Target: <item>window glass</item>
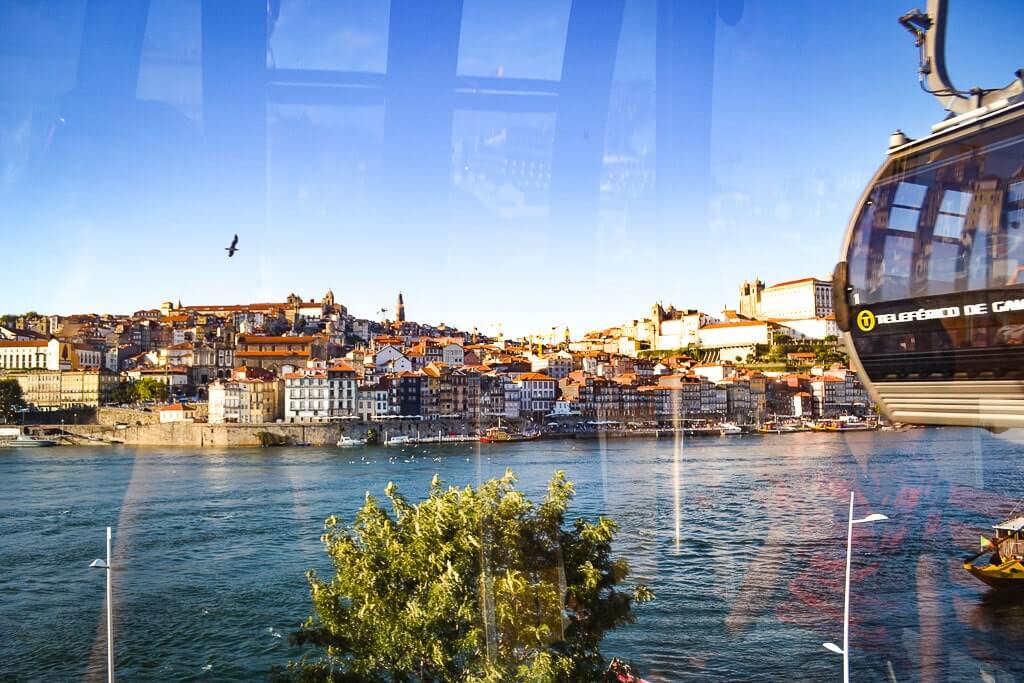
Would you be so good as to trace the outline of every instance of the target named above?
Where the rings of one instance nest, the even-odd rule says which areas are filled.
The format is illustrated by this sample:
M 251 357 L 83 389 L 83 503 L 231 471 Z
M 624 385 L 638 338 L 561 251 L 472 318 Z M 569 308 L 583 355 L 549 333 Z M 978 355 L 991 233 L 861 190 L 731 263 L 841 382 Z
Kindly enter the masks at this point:
M 895 206 L 890 210 L 889 221 L 889 227 L 894 230 L 898 230 L 908 232 L 916 232 L 917 228 L 920 211 L 916 209 Z
M 909 290 L 914 238 L 891 234 L 886 237 L 881 267 L 881 290 L 876 298 L 883 299 L 893 299 L 906 298 L 909 294 Z
M 562 62 L 569 18 L 570 0 L 522 0 L 512 3 L 495 3 L 488 0 L 465 0 L 462 5 L 461 37 L 459 44 L 457 71 L 459 75 L 501 78 L 559 80 L 562 73 Z
M 272 17 L 268 50 L 268 65 L 279 69 L 345 71 L 382 73 L 386 71 L 390 6 L 389 0 L 274 0 L 267 5 L 278 10 Z

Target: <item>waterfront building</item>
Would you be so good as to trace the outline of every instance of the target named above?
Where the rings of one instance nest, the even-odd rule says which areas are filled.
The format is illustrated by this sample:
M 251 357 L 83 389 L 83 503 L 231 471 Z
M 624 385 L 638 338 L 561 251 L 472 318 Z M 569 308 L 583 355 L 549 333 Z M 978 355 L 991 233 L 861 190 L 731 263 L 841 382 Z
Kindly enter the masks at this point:
M 357 416 L 364 421 L 372 421 L 389 414 L 389 393 L 387 388 L 378 384 L 359 386 L 357 390 Z
M 536 418 L 541 417 L 551 412 L 556 398 L 557 382 L 554 378 L 544 374 L 531 372 L 518 375 L 513 382 L 519 386 L 520 396 L 520 413 Z
M 160 423 L 195 422 L 196 414 L 195 408 L 178 403 L 173 405 L 161 406 L 158 410 Z
M 255 424 L 274 423 L 283 416 L 283 382 L 271 371 L 256 367 L 240 367 L 235 370 L 230 377 L 217 379 L 208 386 L 208 421 L 212 424 L 226 423 Z
M 53 410 L 82 407 L 96 407 L 109 403 L 112 392 L 118 381 L 117 375 L 97 368 L 76 370 L 49 370 L 37 368 L 29 370 L 1 371 L 0 375 L 1 379 L 15 379 L 21 388 L 24 401 L 39 410 Z
M 355 368 L 342 362 L 329 365 L 322 361 L 311 361 L 307 366 L 284 375 L 284 422 L 314 422 L 347 417 L 356 416 L 358 411 L 357 380 Z
M 396 375 L 389 388 L 389 401 L 390 411 L 394 414 L 405 416 L 418 416 L 423 414 L 423 410 L 426 400 L 427 381 L 423 374 L 409 371 Z

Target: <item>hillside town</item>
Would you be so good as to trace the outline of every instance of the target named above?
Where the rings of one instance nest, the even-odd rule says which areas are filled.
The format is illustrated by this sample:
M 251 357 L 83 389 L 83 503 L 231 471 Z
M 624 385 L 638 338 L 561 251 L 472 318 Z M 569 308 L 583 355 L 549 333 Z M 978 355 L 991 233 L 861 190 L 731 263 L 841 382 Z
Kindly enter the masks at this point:
M 0 379 L 16 379 L 24 399 L 21 420 L 37 420 L 48 411 L 143 403 L 164 422 L 182 421 L 215 424 L 280 424 L 400 420 L 461 420 L 475 428 L 502 423 L 533 431 L 567 421 L 595 424 L 669 424 L 681 420 L 759 426 L 783 418 L 809 420 L 872 415 L 875 410 L 838 344 L 829 281 L 809 277 L 768 286 L 757 278 L 740 285 L 737 306 L 714 314 L 654 304 L 646 317 L 575 337 L 563 327 L 516 340 L 410 321 L 400 292 L 391 318 L 376 320 L 354 317 L 330 290 L 317 300 L 290 295 L 280 302 L 196 305 L 168 302 L 127 315 L 45 315 L 32 312 L 0 318 Z M 147 402 L 132 387 L 157 387 Z

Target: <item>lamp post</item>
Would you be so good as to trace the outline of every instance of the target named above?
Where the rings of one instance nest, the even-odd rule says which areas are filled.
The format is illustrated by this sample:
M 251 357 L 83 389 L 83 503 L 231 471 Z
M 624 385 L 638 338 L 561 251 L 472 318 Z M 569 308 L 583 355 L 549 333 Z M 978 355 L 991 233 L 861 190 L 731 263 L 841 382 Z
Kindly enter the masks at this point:
M 852 546 L 852 529 L 854 524 L 886 520 L 888 516 L 878 513 L 872 513 L 861 519 L 853 519 L 854 501 L 854 493 L 851 490 L 848 521 L 848 533 L 846 559 L 846 569 L 844 599 L 843 638 L 843 644 L 842 648 L 831 642 L 822 643 L 824 647 L 830 651 L 843 656 L 843 683 L 849 683 L 849 607 L 850 585 L 850 573 Z
M 112 600 L 111 527 L 107 526 L 106 531 L 106 560 L 96 559 L 90 564 L 90 568 L 106 569 L 106 611 L 107 633 L 107 666 L 108 674 L 107 679 L 108 683 L 114 683 L 114 648 L 112 610 Z

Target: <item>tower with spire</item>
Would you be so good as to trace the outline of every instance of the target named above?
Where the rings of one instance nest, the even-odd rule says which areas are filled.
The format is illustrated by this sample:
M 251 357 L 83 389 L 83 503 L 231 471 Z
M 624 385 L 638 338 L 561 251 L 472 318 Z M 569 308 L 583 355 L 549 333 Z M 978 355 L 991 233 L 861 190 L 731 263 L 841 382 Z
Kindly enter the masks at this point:
M 403 297 L 400 291 L 397 298 L 396 313 L 396 322 L 401 323 L 406 322 L 405 313 Z

